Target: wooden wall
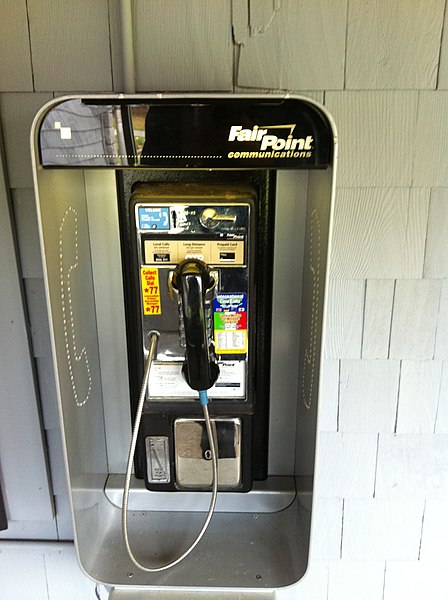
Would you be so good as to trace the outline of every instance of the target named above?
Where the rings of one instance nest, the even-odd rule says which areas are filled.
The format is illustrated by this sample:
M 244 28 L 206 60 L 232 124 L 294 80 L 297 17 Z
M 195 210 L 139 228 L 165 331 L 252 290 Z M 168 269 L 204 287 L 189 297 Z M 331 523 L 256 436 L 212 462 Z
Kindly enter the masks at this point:
M 341 140 L 325 367 L 325 392 L 321 405 L 316 536 L 310 572 L 302 587 L 303 598 L 318 600 L 411 600 L 447 598 L 440 579 L 447 561 L 448 513 L 448 165 L 448 19 L 445 0 L 313 0 L 133 0 L 137 91 L 290 91 L 308 94 L 324 103 L 337 123 Z M 23 281 L 29 311 L 33 353 L 35 358 L 62 537 L 69 535 L 54 399 L 49 369 L 49 350 L 32 197 L 28 141 L 30 123 L 37 109 L 53 95 L 69 92 L 123 91 L 117 0 L 3 0 L 0 13 L 4 33 L 0 40 L 0 110 L 8 177 L 16 223 Z

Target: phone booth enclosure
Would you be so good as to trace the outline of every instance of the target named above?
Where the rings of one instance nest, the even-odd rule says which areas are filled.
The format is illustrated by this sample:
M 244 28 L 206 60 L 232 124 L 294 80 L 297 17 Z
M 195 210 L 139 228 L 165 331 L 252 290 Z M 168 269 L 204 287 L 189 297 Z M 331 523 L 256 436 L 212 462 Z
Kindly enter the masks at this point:
M 36 116 L 32 132 L 33 168 L 56 381 L 77 551 L 81 566 L 89 576 L 110 586 L 141 586 L 151 596 L 165 590 L 225 588 L 267 591 L 298 585 L 305 572 L 309 556 L 318 402 L 324 331 L 325 300 L 336 160 L 336 136 L 333 122 L 325 109 L 310 99 L 287 96 L 124 96 L 60 98 L 45 105 Z M 126 554 L 121 531 L 122 485 L 149 329 L 161 329 L 161 341 L 145 407 L 130 494 L 130 539 L 136 555 L 147 564 L 165 563 L 188 547 L 201 527 L 209 501 L 210 473 L 199 405 L 190 389 L 182 383 L 182 324 L 170 284 L 175 265 L 192 255 L 208 263 L 217 288 L 206 306 L 209 341 L 216 354 L 221 373 L 211 392 L 210 412 L 217 425 L 220 454 L 220 491 L 216 511 L 206 536 L 187 559 L 169 571 L 150 575 L 135 569 Z

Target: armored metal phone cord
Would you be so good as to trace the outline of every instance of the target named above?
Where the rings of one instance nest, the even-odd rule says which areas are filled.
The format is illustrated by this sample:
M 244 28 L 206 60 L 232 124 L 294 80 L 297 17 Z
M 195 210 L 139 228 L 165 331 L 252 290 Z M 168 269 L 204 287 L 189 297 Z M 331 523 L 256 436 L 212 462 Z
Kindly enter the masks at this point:
M 218 464 L 214 428 L 211 422 L 208 410 L 208 399 L 206 391 L 200 391 L 199 396 L 203 411 L 211 454 L 212 468 L 212 496 L 207 516 L 202 528 L 195 540 L 187 550 L 176 559 L 159 567 L 148 567 L 140 563 L 135 557 L 130 547 L 128 533 L 127 516 L 130 484 L 135 451 L 142 413 L 145 400 L 150 369 L 153 362 L 159 335 L 157 331 L 149 332 L 150 346 L 143 377 L 130 446 L 127 465 L 122 505 L 122 532 L 128 555 L 135 566 L 145 572 L 160 572 L 168 569 L 178 564 L 192 552 L 204 535 L 209 525 L 215 509 L 218 487 Z

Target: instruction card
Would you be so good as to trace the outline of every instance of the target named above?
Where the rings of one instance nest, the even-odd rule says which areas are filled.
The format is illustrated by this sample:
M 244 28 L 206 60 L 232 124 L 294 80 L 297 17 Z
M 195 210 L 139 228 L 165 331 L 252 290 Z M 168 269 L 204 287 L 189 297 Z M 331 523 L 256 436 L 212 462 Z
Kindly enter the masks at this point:
M 214 329 L 215 351 L 219 354 L 242 354 L 247 353 L 247 297 L 246 293 L 230 293 L 226 294 L 219 294 L 214 300 Z

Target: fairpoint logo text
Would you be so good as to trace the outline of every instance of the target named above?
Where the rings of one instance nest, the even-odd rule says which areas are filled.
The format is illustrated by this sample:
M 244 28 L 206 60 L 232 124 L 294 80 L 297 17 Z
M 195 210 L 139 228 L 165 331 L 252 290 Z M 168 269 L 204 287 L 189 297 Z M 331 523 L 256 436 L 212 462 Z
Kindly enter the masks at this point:
M 229 152 L 228 158 L 310 158 L 312 154 L 313 144 L 313 136 L 308 136 L 305 138 L 294 138 L 293 134 L 296 124 L 290 124 L 288 125 L 268 125 L 262 126 L 256 125 L 251 129 L 245 129 L 240 125 L 231 126 L 228 137 L 228 141 L 235 142 L 260 142 L 260 150 L 249 152 Z M 271 132 L 275 129 L 287 129 L 289 135 L 286 137 L 279 137 Z

